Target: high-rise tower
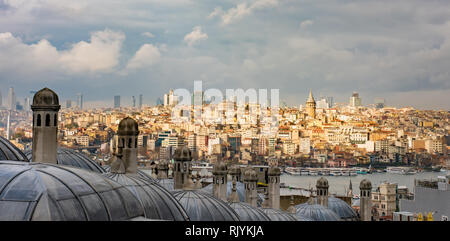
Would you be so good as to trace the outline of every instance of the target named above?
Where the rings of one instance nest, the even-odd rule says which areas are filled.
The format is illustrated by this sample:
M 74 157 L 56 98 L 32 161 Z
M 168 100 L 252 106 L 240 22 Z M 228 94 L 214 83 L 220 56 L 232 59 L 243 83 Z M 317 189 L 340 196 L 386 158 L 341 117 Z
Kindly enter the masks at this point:
M 307 101 L 306 104 L 306 110 L 309 117 L 315 118 L 316 110 L 316 103 L 312 94 L 312 90 L 310 90 L 309 96 Z
M 57 155 L 57 143 L 58 121 L 58 112 L 60 108 L 59 101 L 57 94 L 48 88 L 44 88 L 36 93 L 33 98 L 33 103 L 31 107 L 33 114 L 33 130 L 32 153 L 32 158 L 33 162 L 50 163 L 57 164 L 56 153 Z

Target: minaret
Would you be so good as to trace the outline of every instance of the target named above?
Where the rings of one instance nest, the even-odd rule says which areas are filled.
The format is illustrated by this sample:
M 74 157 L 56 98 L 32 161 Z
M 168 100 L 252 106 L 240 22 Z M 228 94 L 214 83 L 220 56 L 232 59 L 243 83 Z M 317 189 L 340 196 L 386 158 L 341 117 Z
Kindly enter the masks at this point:
M 349 189 L 347 193 L 348 198 L 349 197 L 353 197 L 352 183 L 350 179 L 349 185 Z
M 120 121 L 118 128 L 117 134 L 115 140 L 116 141 L 115 148 L 116 149 L 114 153 L 117 158 L 111 165 L 111 172 L 115 173 L 130 174 L 137 174 L 137 140 L 139 132 L 138 124 L 133 118 L 127 117 Z
M 314 99 L 312 94 L 312 90 L 310 90 L 309 96 L 307 101 L 306 104 L 306 110 L 309 117 L 315 118 L 316 107 L 316 103 Z
M 268 172 L 268 179 L 269 183 L 268 184 L 268 192 L 269 204 L 271 208 L 275 209 L 279 209 L 280 207 L 280 176 L 281 172 L 279 168 L 274 166 L 270 166 Z
M 48 88 L 44 88 L 36 93 L 33 98 L 33 103 L 31 106 L 33 113 L 33 130 L 32 153 L 32 162 L 49 163 L 57 164 L 57 144 L 58 122 L 58 112 L 60 108 L 58 95 Z
M 183 189 L 188 185 L 189 181 L 188 182 L 189 174 L 189 170 L 192 158 L 191 151 L 185 146 L 183 146 L 176 149 L 174 156 L 173 179 L 174 177 L 174 189 Z
M 241 171 L 239 166 L 235 165 L 234 165 L 229 169 L 229 173 L 231 176 L 233 181 L 234 179 L 236 182 L 240 182 L 241 180 Z
M 257 207 L 257 180 L 258 180 L 256 171 L 252 168 L 248 167 L 246 171 L 244 173 L 245 193 L 245 202 L 250 204 L 251 206 L 256 207 Z
M 221 160 L 217 160 L 219 161 L 214 165 L 213 174 L 213 192 L 214 196 L 225 201 L 227 200 L 227 167 L 225 163 Z
M 363 179 L 360 183 L 360 215 L 361 221 L 371 221 L 372 216 L 371 213 L 372 206 L 371 201 L 371 193 L 372 187 L 371 182 L 367 179 Z
M 168 179 L 169 166 L 168 165 L 167 161 L 163 160 L 159 160 L 161 161 L 157 164 L 158 175 L 157 178 L 160 179 Z
M 317 181 L 316 185 L 317 193 L 318 204 L 322 205 L 323 206 L 328 207 L 328 191 L 329 185 L 327 179 L 323 177 L 322 177 Z

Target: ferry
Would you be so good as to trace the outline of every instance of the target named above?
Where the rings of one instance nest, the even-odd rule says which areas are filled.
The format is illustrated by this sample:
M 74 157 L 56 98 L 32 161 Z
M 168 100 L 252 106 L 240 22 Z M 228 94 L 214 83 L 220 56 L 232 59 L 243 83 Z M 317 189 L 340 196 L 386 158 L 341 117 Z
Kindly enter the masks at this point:
M 417 173 L 415 170 L 408 167 L 387 167 L 386 170 L 386 172 L 396 174 L 411 175 Z
M 286 167 L 284 171 L 286 173 L 290 175 L 292 175 L 296 176 L 300 175 L 300 173 L 299 168 L 293 167 Z
M 318 172 L 314 170 L 310 170 L 309 173 L 309 175 L 313 176 L 317 176 L 318 174 Z
M 340 170 L 334 170 L 330 171 L 330 176 L 342 176 L 342 174 Z
M 305 176 L 309 175 L 309 170 L 304 169 L 300 171 L 300 175 Z

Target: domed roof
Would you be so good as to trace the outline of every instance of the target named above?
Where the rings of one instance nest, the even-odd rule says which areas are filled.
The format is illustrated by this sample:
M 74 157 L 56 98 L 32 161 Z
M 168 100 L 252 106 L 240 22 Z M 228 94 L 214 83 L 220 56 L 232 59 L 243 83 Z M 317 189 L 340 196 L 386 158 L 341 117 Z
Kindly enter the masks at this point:
M 232 203 L 228 203 L 234 210 L 234 211 L 238 214 L 240 221 L 270 221 L 270 219 L 261 209 L 257 208 L 254 207 L 247 203 L 241 202 L 234 202 Z
M 32 108 L 35 107 L 42 107 L 40 106 L 48 107 L 46 106 L 54 107 L 58 107 L 59 105 L 59 100 L 58 96 L 55 92 L 48 88 L 44 88 L 40 90 L 34 95 L 33 100 Z
M 260 209 L 262 211 L 269 217 L 270 221 L 299 221 L 297 217 L 295 215 L 285 212 L 281 210 L 269 208 L 257 208 Z
M 144 216 L 149 219 L 169 220 L 178 221 L 188 221 L 189 218 L 182 206 L 168 191 L 154 182 L 149 182 L 137 175 L 135 176 L 123 174 L 107 173 L 106 176 L 128 188 L 138 199 L 141 203 L 144 209 Z
M 315 221 L 339 221 L 340 217 L 330 209 L 318 204 L 314 204 L 305 203 L 295 206 L 296 210 L 296 214 L 299 215 L 309 218 Z
M 228 204 L 221 200 L 215 197 L 204 192 L 193 190 L 181 190 L 173 192 L 174 197 L 179 201 L 186 211 L 191 221 L 239 221 L 238 215 Z
M 322 177 L 318 179 L 316 183 L 316 187 L 319 188 L 327 188 L 329 187 L 328 180 L 326 178 Z
M 227 174 L 227 166 L 225 162 L 221 161 L 217 162 L 216 162 L 213 168 L 212 174 L 215 175 L 223 175 Z
M 135 196 L 124 186 L 108 178 L 96 173 L 77 168 L 67 166 L 41 163 L 32 163 L 13 161 L 0 161 L 0 220 L 18 220 L 25 221 L 29 220 L 64 221 L 82 221 L 97 220 L 101 221 L 116 220 L 129 220 L 144 215 L 144 211 Z
M 120 121 L 118 128 L 117 135 L 124 136 L 135 136 L 139 134 L 139 131 L 138 124 L 133 118 L 129 117 L 126 117 Z
M 246 192 L 245 188 L 245 184 L 241 182 L 236 182 L 236 191 L 238 195 L 240 202 L 245 202 L 245 196 Z M 213 184 L 209 184 L 198 191 L 202 191 L 207 193 L 211 195 L 213 195 Z M 231 195 L 233 184 L 230 180 L 228 183 L 227 181 L 227 191 L 226 195 L 228 196 Z M 258 199 L 257 200 L 258 206 L 260 206 L 264 200 L 264 195 L 258 195 Z
M 257 179 L 257 175 L 256 171 L 252 168 L 247 168 L 244 173 L 244 180 L 252 181 L 256 181 Z
M 138 168 L 137 173 L 137 174 L 142 178 L 148 182 L 158 182 L 157 179 L 155 179 L 145 172 L 139 169 Z M 109 165 L 106 165 L 102 166 L 102 167 L 105 172 L 106 173 L 110 173 L 111 171 L 111 166 Z
M 334 197 L 330 196 L 329 198 L 328 196 L 328 209 L 332 210 L 335 213 L 342 219 L 347 220 L 357 220 L 358 216 L 351 206 L 341 199 Z M 318 204 L 318 200 L 316 197 L 314 200 L 315 204 Z
M 57 164 L 62 165 L 66 165 L 76 167 L 87 170 L 99 173 L 105 173 L 106 171 L 97 163 L 93 160 L 88 157 L 84 154 L 80 152 L 71 149 L 65 148 L 58 148 L 57 151 Z M 26 153 L 26 157 L 27 155 L 29 161 L 32 162 L 32 152 L 31 150 L 27 152 Z
M 175 190 L 174 187 L 174 180 L 172 179 L 156 179 L 156 181 L 159 185 L 163 187 L 167 190 L 171 192 L 173 192 Z
M 240 175 L 241 171 L 240 167 L 236 165 L 231 166 L 228 170 L 228 174 L 233 175 Z
M 192 160 L 192 156 L 191 151 L 188 147 L 184 146 L 183 146 L 176 149 L 174 155 L 174 160 L 177 161 L 190 161 Z
M 0 160 L 5 160 L 24 161 L 28 161 L 28 159 L 26 155 L 18 148 L 8 140 L 7 139 L 0 136 Z
M 268 170 L 268 175 L 271 176 L 279 176 L 281 173 L 280 168 L 276 167 L 270 167 Z
M 360 183 L 360 187 L 358 188 L 363 189 L 367 189 L 371 190 L 372 189 L 372 185 L 370 181 L 367 179 L 363 179 Z

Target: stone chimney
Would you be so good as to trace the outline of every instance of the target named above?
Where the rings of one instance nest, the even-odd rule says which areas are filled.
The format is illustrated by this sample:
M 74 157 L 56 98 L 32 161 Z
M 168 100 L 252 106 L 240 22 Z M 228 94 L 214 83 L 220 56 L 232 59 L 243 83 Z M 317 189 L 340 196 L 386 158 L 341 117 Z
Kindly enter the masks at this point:
M 228 198 L 228 202 L 232 203 L 236 203 L 241 201 L 240 200 L 237 192 L 236 184 L 236 180 L 233 180 L 232 192 L 231 193 L 229 197 Z
M 213 171 L 213 192 L 214 196 L 225 201 L 227 200 L 227 167 L 225 163 L 221 160 L 218 160 L 214 166 Z
M 241 170 L 239 166 L 237 165 L 233 165 L 229 170 L 229 174 L 230 174 L 232 178 L 232 182 L 234 180 L 237 182 L 241 182 Z
M 279 168 L 274 166 L 270 166 L 268 172 L 268 182 L 269 180 L 268 186 L 269 204 L 271 208 L 276 209 L 280 209 L 280 176 L 281 172 Z
M 372 186 L 370 181 L 367 179 L 363 179 L 360 183 L 360 215 L 361 221 L 370 221 L 372 220 L 371 209 L 372 211 L 371 194 Z
M 168 178 L 169 167 L 167 161 L 161 159 L 157 165 L 158 174 L 157 177 L 159 179 L 168 179 Z
M 35 162 L 57 164 L 57 145 L 58 123 L 58 112 L 60 108 L 58 95 L 48 88 L 44 88 L 36 93 L 33 98 L 33 103 L 31 106 L 33 113 L 33 129 L 32 152 L 32 161 Z
M 319 204 L 323 206 L 328 207 L 328 193 L 329 185 L 327 179 L 323 177 L 321 177 L 321 178 L 317 180 L 316 186 L 318 203 Z
M 294 200 L 294 195 L 291 195 L 290 200 L 290 205 L 287 210 L 287 212 L 292 214 L 296 214 L 296 210 Z
M 183 189 L 188 185 L 189 181 L 187 180 L 191 177 L 189 177 L 189 171 L 192 158 L 191 152 L 188 147 L 183 146 L 176 149 L 174 156 L 173 179 L 174 177 L 174 189 Z
M 253 168 L 249 167 L 245 170 L 244 174 L 245 194 L 245 202 L 250 204 L 251 206 L 256 207 L 257 207 L 257 180 L 258 180 L 256 171 Z
M 127 117 L 120 121 L 118 128 L 117 134 L 114 154 L 116 158 L 111 165 L 111 172 L 114 173 L 137 174 L 137 140 L 139 132 L 138 124 L 133 118 Z

